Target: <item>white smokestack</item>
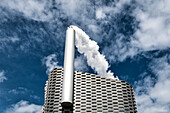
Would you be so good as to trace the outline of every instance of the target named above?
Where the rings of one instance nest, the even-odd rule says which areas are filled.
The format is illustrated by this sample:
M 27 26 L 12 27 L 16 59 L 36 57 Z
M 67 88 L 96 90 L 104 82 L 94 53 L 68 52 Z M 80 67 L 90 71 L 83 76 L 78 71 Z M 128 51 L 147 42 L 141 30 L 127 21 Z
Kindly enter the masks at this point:
M 75 31 L 76 35 L 75 40 L 75 44 L 78 49 L 78 50 L 80 53 L 85 55 L 86 56 L 88 65 L 97 72 L 97 74 L 111 78 L 115 79 L 114 78 L 113 74 L 110 70 L 108 71 L 107 71 L 109 67 L 109 65 L 107 61 L 106 60 L 104 55 L 100 54 L 99 49 L 99 47 L 95 41 L 89 39 L 91 38 L 82 30 L 76 26 L 72 26 L 72 27 Z
M 72 27 L 68 27 L 66 34 L 65 52 L 64 61 L 64 72 L 63 79 L 62 94 L 61 105 L 64 107 L 71 107 L 73 103 L 73 86 L 74 70 L 74 61 L 75 45 L 75 31 Z

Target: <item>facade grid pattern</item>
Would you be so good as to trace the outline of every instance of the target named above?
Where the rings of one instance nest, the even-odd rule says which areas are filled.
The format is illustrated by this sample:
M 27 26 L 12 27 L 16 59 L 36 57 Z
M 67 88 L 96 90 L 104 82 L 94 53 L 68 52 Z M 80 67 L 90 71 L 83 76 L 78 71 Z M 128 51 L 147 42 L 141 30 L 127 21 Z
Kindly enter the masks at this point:
M 43 109 L 43 113 L 137 113 L 136 103 L 135 101 L 134 92 L 132 86 L 128 83 L 124 81 L 118 79 L 114 80 L 110 78 L 103 77 L 99 75 L 97 75 L 86 73 L 75 71 L 74 74 L 74 92 L 73 103 L 73 107 L 71 110 L 67 109 L 62 109 L 61 103 L 62 85 L 63 69 L 61 68 L 57 68 L 50 72 L 48 81 L 46 85 L 45 92 L 46 92 L 45 97 L 45 103 L 42 109 Z

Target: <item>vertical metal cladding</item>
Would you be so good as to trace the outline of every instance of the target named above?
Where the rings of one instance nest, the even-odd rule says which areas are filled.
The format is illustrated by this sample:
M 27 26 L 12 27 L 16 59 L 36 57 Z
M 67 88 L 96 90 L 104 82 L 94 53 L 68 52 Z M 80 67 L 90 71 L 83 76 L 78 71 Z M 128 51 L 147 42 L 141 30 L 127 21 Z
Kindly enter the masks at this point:
M 62 95 L 62 99 L 61 103 L 63 107 L 69 107 L 73 105 L 73 86 L 74 70 L 74 62 L 75 46 L 75 31 L 71 26 L 69 27 L 68 28 L 66 34 L 65 52 L 64 63 L 64 71 L 63 82 Z

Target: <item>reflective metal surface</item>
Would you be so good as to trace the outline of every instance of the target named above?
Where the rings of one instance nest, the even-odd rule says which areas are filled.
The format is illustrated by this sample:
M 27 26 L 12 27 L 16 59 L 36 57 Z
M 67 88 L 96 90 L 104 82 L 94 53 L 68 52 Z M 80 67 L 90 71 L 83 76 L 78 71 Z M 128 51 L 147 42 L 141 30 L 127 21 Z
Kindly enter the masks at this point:
M 74 70 L 74 62 L 75 46 L 75 32 L 71 26 L 69 27 L 68 28 L 66 34 L 65 52 L 64 61 L 64 74 L 63 79 L 62 94 L 62 98 L 61 103 L 63 107 L 69 107 L 69 106 L 71 107 L 73 103 L 73 86 Z

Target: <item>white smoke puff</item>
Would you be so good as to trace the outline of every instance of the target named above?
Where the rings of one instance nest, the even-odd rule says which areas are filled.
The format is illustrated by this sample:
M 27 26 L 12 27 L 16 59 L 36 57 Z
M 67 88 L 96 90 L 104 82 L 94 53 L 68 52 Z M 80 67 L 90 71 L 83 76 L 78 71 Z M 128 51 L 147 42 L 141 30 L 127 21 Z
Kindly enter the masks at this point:
M 113 74 L 109 69 L 108 73 L 107 71 L 109 67 L 109 65 L 107 61 L 106 60 L 104 55 L 100 54 L 99 49 L 99 47 L 95 41 L 90 40 L 90 37 L 82 30 L 76 26 L 72 26 L 72 27 L 76 32 L 75 44 L 78 49 L 78 51 L 82 54 L 84 54 L 87 58 L 87 62 L 89 66 L 97 72 L 97 74 L 111 78 L 114 78 Z

